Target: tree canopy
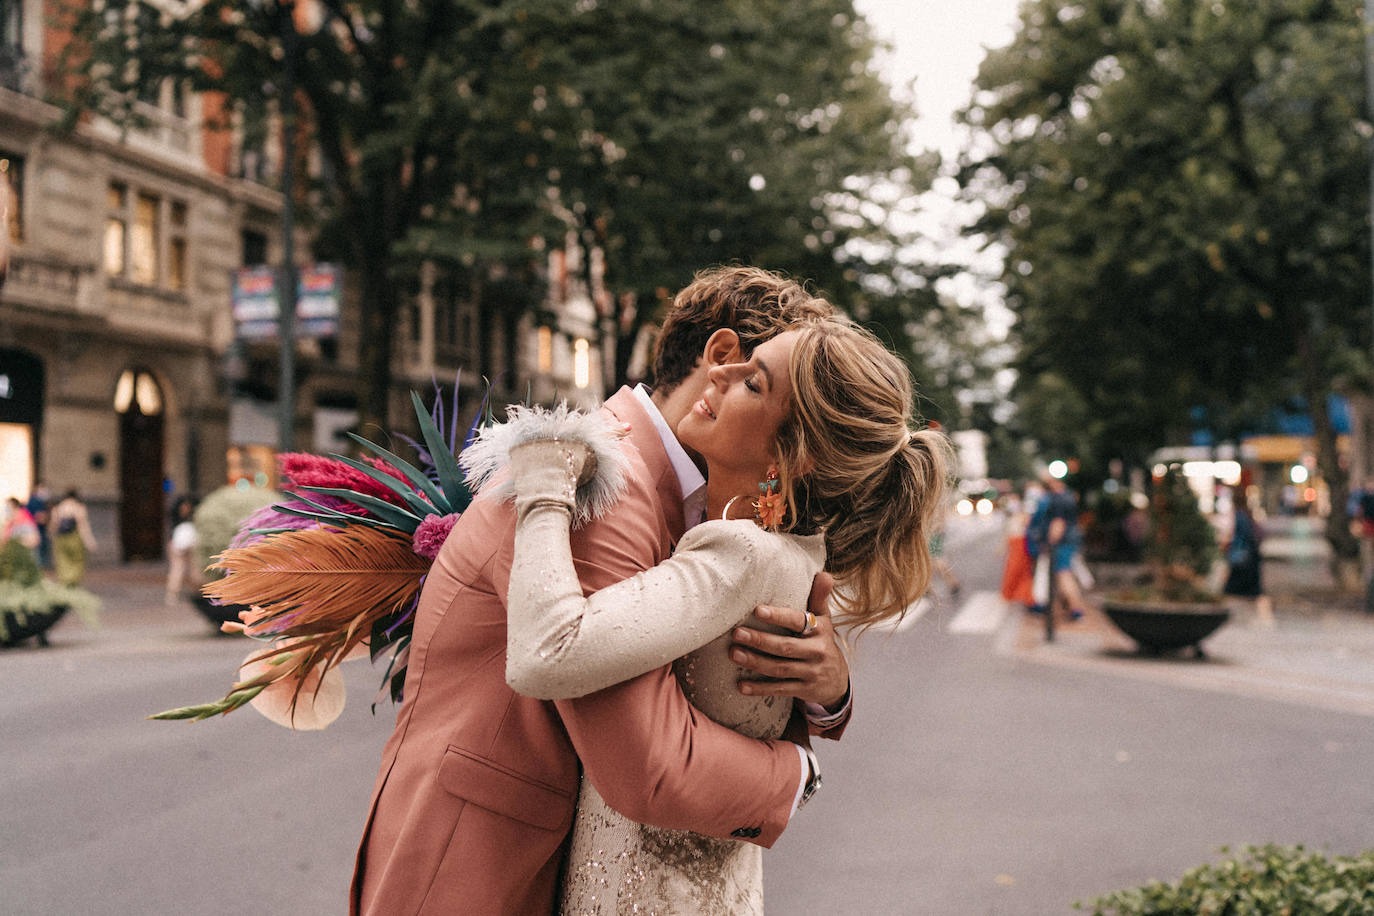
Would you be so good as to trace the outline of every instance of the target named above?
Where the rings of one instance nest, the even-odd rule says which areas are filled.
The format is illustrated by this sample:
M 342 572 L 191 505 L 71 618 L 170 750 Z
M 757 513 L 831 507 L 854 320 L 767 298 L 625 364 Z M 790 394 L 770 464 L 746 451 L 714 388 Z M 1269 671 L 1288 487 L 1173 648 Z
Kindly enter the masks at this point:
M 920 290 L 923 268 L 901 262 L 902 245 L 885 223 L 885 207 L 908 203 L 928 181 L 935 163 L 908 151 L 909 108 L 896 101 L 874 68 L 875 42 L 849 0 L 635 0 L 446 0 L 403 4 L 370 0 L 207 2 L 174 16 L 142 0 L 102 0 L 80 13 L 85 89 L 75 104 L 127 122 L 140 92 L 169 78 L 225 94 L 239 112 L 265 112 L 280 101 L 284 60 L 292 59 L 306 132 L 324 164 L 311 204 L 319 220 L 316 245 L 357 272 L 363 296 L 362 421 L 384 422 L 393 340 L 405 280 L 424 260 L 450 265 L 464 277 L 485 329 L 501 320 L 512 333 L 521 313 L 540 304 L 538 239 L 559 246 L 568 230 L 604 253 L 609 300 L 598 303 L 604 339 L 619 342 L 619 377 L 635 336 L 669 293 L 710 264 L 746 261 L 812 279 L 843 308 L 888 327 L 902 349 L 909 320 L 936 303 Z M 484 364 L 490 364 L 491 336 L 483 335 Z
M 1024 405 L 1073 422 L 1035 424 L 1039 439 L 1102 466 L 1113 457 L 1139 464 L 1153 447 L 1186 439 L 1199 415 L 1220 438 L 1250 429 L 1259 411 L 1298 396 L 1313 415 L 1321 473 L 1330 486 L 1334 512 L 1327 534 L 1343 553 L 1352 549 L 1342 516 L 1347 484 L 1325 405 L 1332 388 L 1366 374 L 1369 345 L 1368 123 L 1364 120 L 1363 33 L 1355 0 L 1260 0 L 1250 3 L 1191 0 L 1034 0 L 1023 5 L 1014 42 L 984 59 L 965 119 L 979 135 L 961 165 L 966 193 L 989 201 L 984 217 L 971 231 L 1008 249 L 1002 280 L 1018 320 L 1020 392 Z

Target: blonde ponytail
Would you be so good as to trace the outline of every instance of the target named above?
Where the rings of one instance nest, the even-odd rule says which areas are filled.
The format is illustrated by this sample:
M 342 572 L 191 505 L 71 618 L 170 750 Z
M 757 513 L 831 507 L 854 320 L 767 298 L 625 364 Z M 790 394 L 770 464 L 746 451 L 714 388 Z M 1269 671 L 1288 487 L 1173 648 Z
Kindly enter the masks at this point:
M 953 461 L 948 439 L 929 428 L 913 432 L 907 428 L 913 405 L 912 380 L 904 364 L 872 335 L 855 326 L 829 321 L 804 326 L 793 350 L 790 369 L 794 406 L 778 431 L 782 491 L 788 502 L 791 530 L 801 533 L 825 530 L 828 569 L 836 577 L 836 622 L 856 633 L 885 620 L 900 618 L 927 588 L 931 574 L 930 537 L 937 529 Z

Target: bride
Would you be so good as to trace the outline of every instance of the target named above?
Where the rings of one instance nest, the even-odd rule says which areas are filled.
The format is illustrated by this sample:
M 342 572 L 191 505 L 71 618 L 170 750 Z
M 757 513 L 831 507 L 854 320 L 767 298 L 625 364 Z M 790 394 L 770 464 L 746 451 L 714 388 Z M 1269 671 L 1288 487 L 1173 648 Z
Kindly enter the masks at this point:
M 754 738 L 779 738 L 793 706 L 786 698 L 742 695 L 735 687 L 743 672 L 728 659 L 731 631 L 760 604 L 804 609 L 813 575 L 824 567 L 837 579 L 837 621 L 852 634 L 901 614 L 924 592 L 932 569 L 928 545 L 950 467 L 948 444 L 936 431 L 911 431 L 912 385 L 906 367 L 870 334 L 847 324 L 826 320 L 800 326 L 759 345 L 748 362 L 712 368 L 708 391 L 676 428 L 678 439 L 706 461 L 708 521 L 687 532 L 669 561 L 583 598 L 569 546 L 571 525 L 596 511 L 579 500 L 588 492 L 614 493 L 619 448 L 585 429 L 600 420 L 580 414 L 525 414 L 487 434 L 464 456 L 465 464 L 495 466 L 509 460 L 518 520 L 508 602 L 507 681 L 516 691 L 547 700 L 583 696 L 670 662 L 689 700 L 707 716 Z M 762 913 L 762 857 L 756 845 L 639 825 L 615 812 L 583 781 L 562 888 L 563 913 L 677 912 L 727 914 Z M 808 632 L 815 620 L 808 612 L 793 629 Z

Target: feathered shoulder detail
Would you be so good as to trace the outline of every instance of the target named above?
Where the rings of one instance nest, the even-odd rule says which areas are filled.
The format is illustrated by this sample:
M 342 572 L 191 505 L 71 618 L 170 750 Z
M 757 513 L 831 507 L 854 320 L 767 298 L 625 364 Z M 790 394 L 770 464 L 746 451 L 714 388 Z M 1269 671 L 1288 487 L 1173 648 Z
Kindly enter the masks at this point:
M 627 428 L 611 424 L 600 412 L 583 412 L 561 403 L 553 409 L 515 405 L 508 408 L 506 423 L 487 426 L 461 453 L 459 462 L 471 491 L 477 492 L 492 484 L 492 495 L 501 500 L 513 499 L 514 491 L 509 475 L 498 475 L 509 463 L 511 450 L 517 445 L 540 439 L 578 440 L 590 447 L 595 458 L 595 470 L 591 479 L 577 487 L 573 526 L 578 527 L 607 513 L 616 503 L 628 485 L 630 461 L 624 452 Z

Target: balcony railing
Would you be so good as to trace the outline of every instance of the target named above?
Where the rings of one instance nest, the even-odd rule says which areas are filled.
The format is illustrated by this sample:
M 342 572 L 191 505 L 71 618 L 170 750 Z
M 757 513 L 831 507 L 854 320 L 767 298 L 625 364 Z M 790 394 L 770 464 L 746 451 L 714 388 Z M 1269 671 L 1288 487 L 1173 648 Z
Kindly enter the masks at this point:
M 89 279 L 92 274 L 91 269 L 69 263 L 53 255 L 36 253 L 21 253 L 12 251 L 3 289 L 6 299 L 55 311 L 85 311 L 89 302 Z

